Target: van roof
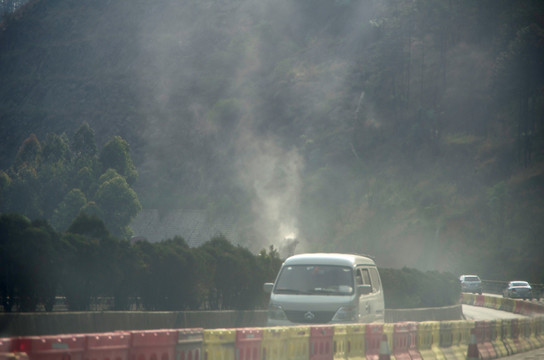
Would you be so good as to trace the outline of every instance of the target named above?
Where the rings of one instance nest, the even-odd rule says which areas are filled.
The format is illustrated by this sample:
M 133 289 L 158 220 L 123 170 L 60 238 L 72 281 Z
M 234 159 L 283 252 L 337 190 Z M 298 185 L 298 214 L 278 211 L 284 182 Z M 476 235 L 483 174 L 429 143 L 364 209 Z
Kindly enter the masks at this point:
M 370 257 L 353 254 L 327 253 L 308 253 L 304 254 L 300 254 L 292 256 L 286 259 L 284 263 L 286 265 L 309 264 L 332 265 L 354 266 L 359 264 L 368 265 L 376 265 L 374 261 Z

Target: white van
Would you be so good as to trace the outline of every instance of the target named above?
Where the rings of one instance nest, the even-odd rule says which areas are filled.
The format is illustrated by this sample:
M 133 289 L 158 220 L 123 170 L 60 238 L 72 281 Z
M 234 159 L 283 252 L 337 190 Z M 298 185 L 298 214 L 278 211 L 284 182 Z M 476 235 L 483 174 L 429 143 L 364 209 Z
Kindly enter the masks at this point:
M 351 254 L 319 253 L 309 253 L 292 256 L 285 260 L 274 283 L 264 283 L 264 290 L 270 293 L 267 326 L 278 326 L 300 324 L 317 324 L 351 322 L 384 322 L 384 299 L 381 281 L 377 267 L 374 261 L 369 257 Z

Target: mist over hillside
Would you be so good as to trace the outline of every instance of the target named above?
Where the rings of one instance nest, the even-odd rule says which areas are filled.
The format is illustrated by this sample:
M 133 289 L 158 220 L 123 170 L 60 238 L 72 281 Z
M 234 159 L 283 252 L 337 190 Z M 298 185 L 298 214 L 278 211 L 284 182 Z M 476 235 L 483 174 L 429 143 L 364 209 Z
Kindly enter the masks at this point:
M 543 169 L 544 4 L 540 1 L 471 0 L 418 2 L 402 0 L 194 0 L 119 1 L 33 0 L 3 19 L 0 36 L 0 169 L 9 168 L 20 145 L 32 133 L 43 139 L 48 132 L 72 134 L 86 120 L 95 131 L 99 144 L 118 134 L 128 141 L 139 176 L 134 186 L 144 208 L 159 210 L 163 215 L 175 209 L 207 210 L 211 217 L 236 213 L 239 239 L 229 239 L 257 251 L 272 244 L 280 248 L 287 237 L 298 239 L 297 251 L 350 251 L 374 255 L 381 266 L 482 273 L 487 279 L 518 275 L 541 281 L 544 275 L 540 262 L 544 256 Z M 506 258 L 512 266 L 506 270 L 501 267 Z

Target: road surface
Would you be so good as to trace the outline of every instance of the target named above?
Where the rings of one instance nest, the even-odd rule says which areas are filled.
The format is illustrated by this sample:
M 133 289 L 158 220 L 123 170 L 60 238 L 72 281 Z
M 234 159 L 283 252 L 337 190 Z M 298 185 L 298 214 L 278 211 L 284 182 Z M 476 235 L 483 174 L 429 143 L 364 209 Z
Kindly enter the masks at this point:
M 497 310 L 489 308 L 479 306 L 475 306 L 463 304 L 462 309 L 464 315 L 467 320 L 473 320 L 477 321 L 482 320 L 508 319 L 517 318 L 526 318 L 526 316 L 519 314 Z

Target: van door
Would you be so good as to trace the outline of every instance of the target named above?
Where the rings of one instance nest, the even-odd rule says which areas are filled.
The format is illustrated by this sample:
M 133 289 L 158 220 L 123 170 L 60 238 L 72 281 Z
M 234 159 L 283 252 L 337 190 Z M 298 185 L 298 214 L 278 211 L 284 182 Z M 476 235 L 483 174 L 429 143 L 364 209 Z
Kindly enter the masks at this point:
M 356 282 L 360 285 L 369 285 L 372 287 L 372 291 L 368 294 L 362 295 L 359 298 L 359 322 L 366 322 L 383 321 L 384 309 L 383 294 L 381 288 L 381 282 L 376 268 L 372 267 L 357 267 Z
M 374 321 L 384 321 L 384 315 L 385 311 L 384 298 L 382 286 L 381 281 L 379 274 L 378 269 L 372 266 L 369 270 L 373 289 L 372 291 L 373 299 L 372 298 L 373 305 Z

